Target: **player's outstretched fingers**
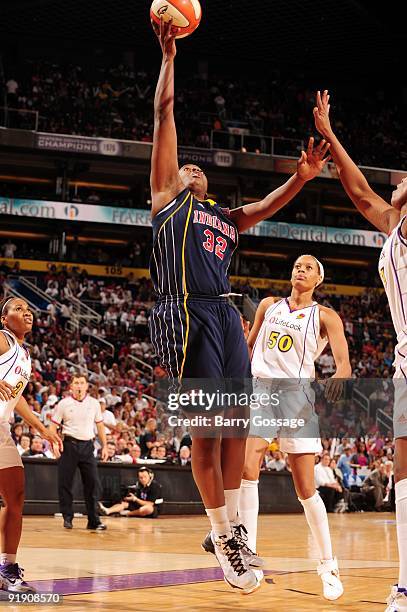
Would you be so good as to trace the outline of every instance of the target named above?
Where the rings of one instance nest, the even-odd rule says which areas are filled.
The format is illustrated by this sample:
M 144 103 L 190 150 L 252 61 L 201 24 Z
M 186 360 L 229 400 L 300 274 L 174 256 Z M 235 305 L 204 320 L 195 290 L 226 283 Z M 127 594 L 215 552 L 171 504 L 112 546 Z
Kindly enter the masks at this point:
M 314 139 L 315 138 L 311 136 L 309 139 L 307 149 L 307 155 L 312 155 L 313 151 Z
M 322 149 L 321 150 L 321 155 L 323 158 L 328 151 L 330 149 L 331 143 L 327 142 L 326 141 Z

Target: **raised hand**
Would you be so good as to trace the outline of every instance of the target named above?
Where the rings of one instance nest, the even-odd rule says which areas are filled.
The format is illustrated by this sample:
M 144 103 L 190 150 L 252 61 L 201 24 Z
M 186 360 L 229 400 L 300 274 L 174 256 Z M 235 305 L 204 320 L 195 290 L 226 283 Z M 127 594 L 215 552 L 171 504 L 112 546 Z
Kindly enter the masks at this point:
M 175 57 L 176 53 L 175 36 L 176 32 L 176 28 L 172 26 L 172 19 L 166 22 L 161 17 L 159 25 L 152 20 L 151 22 L 154 30 L 159 40 L 162 50 L 164 58 L 172 59 Z
M 317 91 L 316 102 L 317 106 L 313 110 L 314 117 L 315 123 L 316 128 L 321 135 L 325 138 L 330 139 L 333 134 L 333 131 L 330 123 L 329 114 L 330 108 L 329 101 L 330 97 L 328 93 L 328 90 L 324 90 L 321 97 L 321 91 Z
M 301 156 L 297 163 L 297 173 L 301 180 L 308 181 L 319 175 L 327 163 L 331 158 L 329 154 L 326 158 L 325 155 L 330 148 L 330 144 L 324 140 L 321 141 L 318 146 L 314 149 L 314 138 L 310 137 L 308 144 L 307 151 L 302 151 Z

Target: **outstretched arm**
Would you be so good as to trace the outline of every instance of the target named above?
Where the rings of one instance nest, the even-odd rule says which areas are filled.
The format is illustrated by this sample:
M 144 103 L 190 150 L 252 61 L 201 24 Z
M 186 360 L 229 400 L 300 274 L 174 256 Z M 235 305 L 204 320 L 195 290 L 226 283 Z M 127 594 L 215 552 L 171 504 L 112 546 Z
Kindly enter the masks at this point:
M 350 157 L 335 135 L 331 126 L 329 118 L 329 112 L 330 108 L 328 91 L 324 90 L 322 97 L 318 90 L 316 100 L 317 106 L 313 109 L 316 128 L 324 138 L 329 140 L 331 147 L 330 151 L 337 168 L 341 182 L 346 192 L 361 214 L 378 229 L 389 234 L 400 221 L 400 213 L 385 201 L 372 190 L 363 174 Z
M 172 23 L 161 20 L 159 26 L 152 24 L 159 39 L 163 54 L 162 64 L 155 95 L 154 106 L 154 130 L 150 180 L 152 195 L 152 213 L 153 217 L 173 199 L 183 188 L 183 184 L 179 176 L 179 171 L 177 153 L 177 136 L 174 115 L 174 60 L 176 53 L 175 39 L 172 29 Z
M 320 306 L 320 312 L 321 330 L 322 334 L 327 336 L 333 355 L 336 367 L 336 372 L 327 382 L 325 393 L 326 398 L 330 401 L 336 401 L 340 397 L 342 390 L 342 383 L 341 379 L 345 379 L 350 378 L 352 372 L 349 357 L 349 350 L 345 335 L 342 321 L 338 314 L 329 307 Z
M 252 356 L 252 352 L 259 332 L 262 326 L 264 319 L 265 314 L 267 310 L 278 298 L 270 297 L 262 299 L 256 311 L 255 318 L 254 322 L 249 334 L 247 341 L 249 352 L 250 357 Z
M 243 232 L 261 221 L 270 217 L 283 207 L 295 197 L 303 187 L 306 182 L 312 179 L 320 173 L 330 157 L 324 157 L 328 150 L 330 145 L 324 139 L 314 150 L 314 139 L 311 137 L 308 144 L 307 152 L 302 151 L 301 156 L 297 163 L 297 171 L 286 183 L 269 194 L 261 201 L 249 204 L 232 210 L 230 213 L 231 218 L 237 225 L 239 232 Z

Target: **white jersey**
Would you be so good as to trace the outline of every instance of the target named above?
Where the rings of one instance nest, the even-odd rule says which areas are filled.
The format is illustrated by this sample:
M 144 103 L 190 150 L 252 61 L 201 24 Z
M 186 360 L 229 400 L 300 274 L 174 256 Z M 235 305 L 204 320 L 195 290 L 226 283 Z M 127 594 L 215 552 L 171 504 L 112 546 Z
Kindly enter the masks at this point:
M 320 324 L 319 307 L 316 302 L 307 307 L 292 311 L 287 299 L 281 299 L 266 310 L 263 323 L 257 337 L 252 354 L 252 375 L 257 378 L 274 378 L 313 379 L 315 375 L 315 361 L 324 349 L 327 343 L 327 339 L 323 339 L 320 334 Z
M 402 236 L 401 227 L 405 217 L 404 217 L 390 235 L 383 246 L 379 261 L 379 273 L 385 289 L 390 308 L 393 323 L 397 337 L 397 346 L 395 352 L 395 358 L 394 365 L 396 369 L 395 377 L 407 377 L 407 240 Z
M 10 346 L 7 352 L 0 356 L 0 379 L 8 383 L 13 387 L 12 398 L 8 401 L 0 401 L 0 427 L 4 430 L 10 431 L 9 421 L 13 411 L 21 396 L 30 378 L 31 372 L 31 361 L 29 353 L 25 347 L 20 345 L 14 335 L 7 330 L 1 330 L 1 332 L 6 338 Z

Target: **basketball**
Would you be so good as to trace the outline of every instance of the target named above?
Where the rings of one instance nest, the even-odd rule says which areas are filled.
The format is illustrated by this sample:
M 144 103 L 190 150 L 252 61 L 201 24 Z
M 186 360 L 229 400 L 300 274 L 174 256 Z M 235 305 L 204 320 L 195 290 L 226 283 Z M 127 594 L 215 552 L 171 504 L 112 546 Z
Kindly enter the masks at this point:
M 183 38 L 189 36 L 199 25 L 201 19 L 202 11 L 200 4 L 198 0 L 153 0 L 150 11 L 151 18 L 155 23 L 159 24 L 162 17 L 166 22 L 172 19 L 174 30 L 177 29 L 176 38 Z

